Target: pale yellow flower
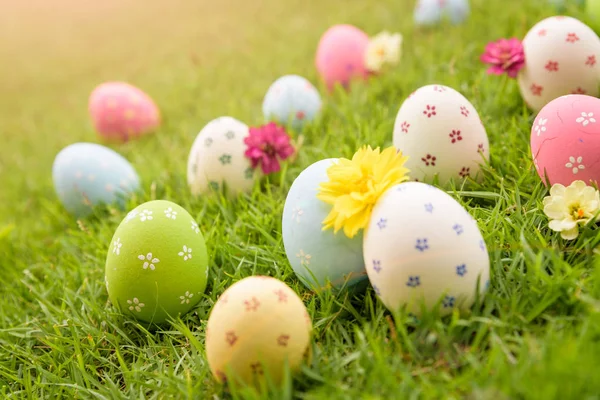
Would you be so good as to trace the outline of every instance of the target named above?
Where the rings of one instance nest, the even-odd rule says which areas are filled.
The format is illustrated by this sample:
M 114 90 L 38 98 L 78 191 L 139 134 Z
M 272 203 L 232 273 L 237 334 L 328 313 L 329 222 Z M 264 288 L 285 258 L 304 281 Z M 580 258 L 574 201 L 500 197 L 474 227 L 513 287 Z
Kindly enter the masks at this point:
M 333 206 L 331 211 L 323 222 L 323 230 L 334 228 L 335 233 L 343 228 L 345 235 L 351 238 L 355 236 L 359 230 L 367 226 L 373 207 L 381 195 L 393 186 L 407 180 L 409 170 L 403 167 L 407 159 L 394 147 L 388 148 L 381 152 L 379 148 L 373 150 L 370 146 L 362 148 L 356 152 L 351 160 L 340 158 L 338 162 L 328 168 L 327 173 L 329 180 L 320 184 L 320 188 L 317 198 Z
M 402 35 L 398 33 L 394 34 L 385 31 L 380 33 L 371 39 L 367 47 L 365 57 L 365 64 L 367 69 L 373 72 L 379 72 L 385 64 L 397 64 L 399 61 L 401 53 L 402 39 Z
M 587 224 L 592 219 L 598 220 L 598 212 L 600 209 L 600 196 L 598 190 L 585 184 L 585 182 L 579 180 L 566 187 L 560 184 L 554 184 L 550 190 L 550 196 L 545 197 L 543 201 L 544 206 L 543 211 L 550 219 L 549 228 L 560 233 L 562 238 L 569 240 L 577 238 L 579 231 L 579 226 Z

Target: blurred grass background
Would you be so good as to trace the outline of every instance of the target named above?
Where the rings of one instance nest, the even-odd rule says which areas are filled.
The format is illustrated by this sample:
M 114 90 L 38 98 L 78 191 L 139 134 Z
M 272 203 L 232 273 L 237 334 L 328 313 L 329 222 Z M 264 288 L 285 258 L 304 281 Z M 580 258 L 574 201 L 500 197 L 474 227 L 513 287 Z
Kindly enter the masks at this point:
M 102 81 L 121 80 L 130 82 L 150 94 L 159 105 L 165 121 L 158 135 L 141 143 L 124 145 L 116 149 L 129 157 L 145 179 L 166 170 L 185 173 L 184 164 L 193 138 L 206 122 L 221 115 L 232 115 L 248 123 L 261 121 L 261 100 L 270 83 L 282 74 L 296 73 L 305 75 L 314 81 L 313 54 L 320 36 L 332 23 L 360 23 L 368 14 L 372 29 L 394 28 L 403 16 L 389 12 L 389 2 L 333 0 L 264 0 L 258 1 L 236 0 L 209 1 L 205 0 L 67 0 L 49 1 L 41 0 L 11 1 L 3 0 L 0 16 L 0 104 L 0 132 L 3 142 L 0 148 L 0 199 L 5 206 L 0 215 L 10 221 L 38 211 L 39 200 L 52 197 L 51 167 L 55 154 L 63 147 L 76 141 L 99 141 L 91 126 L 87 112 L 87 100 L 92 89 Z M 185 141 L 166 163 L 149 163 L 140 150 L 157 140 L 168 147 L 180 140 Z M 401 0 L 394 7 L 402 11 L 400 4 L 410 2 Z

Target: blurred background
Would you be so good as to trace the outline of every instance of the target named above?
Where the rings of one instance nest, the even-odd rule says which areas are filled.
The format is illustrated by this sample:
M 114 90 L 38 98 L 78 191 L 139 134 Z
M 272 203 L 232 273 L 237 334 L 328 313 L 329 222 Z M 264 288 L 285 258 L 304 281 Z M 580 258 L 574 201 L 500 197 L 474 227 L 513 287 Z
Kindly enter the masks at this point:
M 156 101 L 162 113 L 164 123 L 156 136 L 132 144 L 111 146 L 128 158 L 138 170 L 147 188 L 150 180 L 167 178 L 166 174 L 185 175 L 185 163 L 192 140 L 206 122 L 221 115 L 232 115 L 250 124 L 261 121 L 261 98 L 272 81 L 283 74 L 296 73 L 316 82 L 313 59 L 319 37 L 332 23 L 355 23 L 368 31 L 363 16 L 369 12 L 373 33 L 398 26 L 400 15 L 390 13 L 390 9 L 411 11 L 413 2 L 406 0 L 383 1 L 333 0 L 101 0 L 0 0 L 0 140 L 0 205 L 0 221 L 11 221 L 49 207 L 56 199 L 52 188 L 51 169 L 54 157 L 61 148 L 76 141 L 100 142 L 90 123 L 87 108 L 88 97 L 93 88 L 104 81 L 124 80 L 144 90 Z

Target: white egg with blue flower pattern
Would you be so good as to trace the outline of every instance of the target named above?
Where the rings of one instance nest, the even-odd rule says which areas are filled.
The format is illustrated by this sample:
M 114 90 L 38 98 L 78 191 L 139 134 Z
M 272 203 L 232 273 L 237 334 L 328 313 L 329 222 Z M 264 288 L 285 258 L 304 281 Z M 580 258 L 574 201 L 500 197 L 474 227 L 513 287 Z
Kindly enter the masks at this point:
M 305 78 L 297 75 L 286 75 L 278 79 L 271 85 L 266 94 L 263 101 L 263 115 L 268 122 L 272 120 L 289 126 L 294 129 L 299 130 L 307 123 L 314 120 L 318 114 L 321 108 L 321 98 L 319 93 L 312 83 Z
M 91 143 L 75 143 L 64 148 L 57 155 L 54 161 L 52 171 L 54 187 L 59 199 L 67 211 L 77 217 L 83 217 L 90 214 L 94 206 L 101 204 L 115 204 L 123 206 L 128 195 L 139 189 L 140 183 L 139 178 L 135 170 L 127 160 L 116 152 L 102 145 Z
M 369 279 L 376 293 L 387 308 L 394 311 L 406 306 L 407 311 L 417 315 L 421 315 L 422 305 L 430 311 L 439 303 L 441 316 L 450 313 L 454 307 L 464 310 L 471 307 L 477 295 L 477 289 L 482 295 L 489 285 L 490 263 L 485 243 L 475 220 L 458 202 L 445 192 L 427 184 L 416 182 L 408 182 L 394 186 L 384 193 L 373 209 L 369 225 L 364 235 L 364 259 Z
M 249 136 L 249 129 L 247 125 L 229 116 L 223 116 L 209 122 L 198 134 L 189 153 L 187 169 L 187 181 L 193 195 L 199 195 L 221 190 L 226 187 L 228 195 L 233 196 L 243 192 L 250 192 L 254 185 L 255 171 L 251 166 L 250 160 L 245 156 L 246 146 L 244 139 Z
M 299 278 L 307 287 L 321 289 L 330 284 L 334 287 L 338 288 L 344 285 L 349 286 L 354 285 L 366 279 L 362 250 L 362 233 L 350 239 L 341 230 L 337 234 L 330 230 L 323 231 L 323 221 L 331 210 L 331 206 L 318 199 L 317 195 L 320 183 L 328 181 L 327 170 L 337 159 L 326 159 L 317 162 L 306 168 L 294 181 L 288 193 L 283 211 L 282 226 L 282 236 L 287 257 L 294 271 Z

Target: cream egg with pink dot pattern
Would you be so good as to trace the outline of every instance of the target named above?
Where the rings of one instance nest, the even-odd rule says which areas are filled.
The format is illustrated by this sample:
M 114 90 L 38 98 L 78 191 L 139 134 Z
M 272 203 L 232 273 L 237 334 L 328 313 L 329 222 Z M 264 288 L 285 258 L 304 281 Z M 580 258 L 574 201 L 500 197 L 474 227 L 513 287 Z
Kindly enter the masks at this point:
M 310 355 L 309 345 L 312 328 L 312 322 L 307 310 L 299 296 L 288 286 L 280 280 L 265 276 L 251 276 L 234 283 L 221 295 L 211 311 L 207 324 L 205 345 L 209 366 L 216 379 L 221 382 L 232 380 L 248 385 L 257 384 L 268 376 L 276 383 L 280 383 L 283 378 L 286 365 L 293 371 L 298 369 L 305 357 Z

